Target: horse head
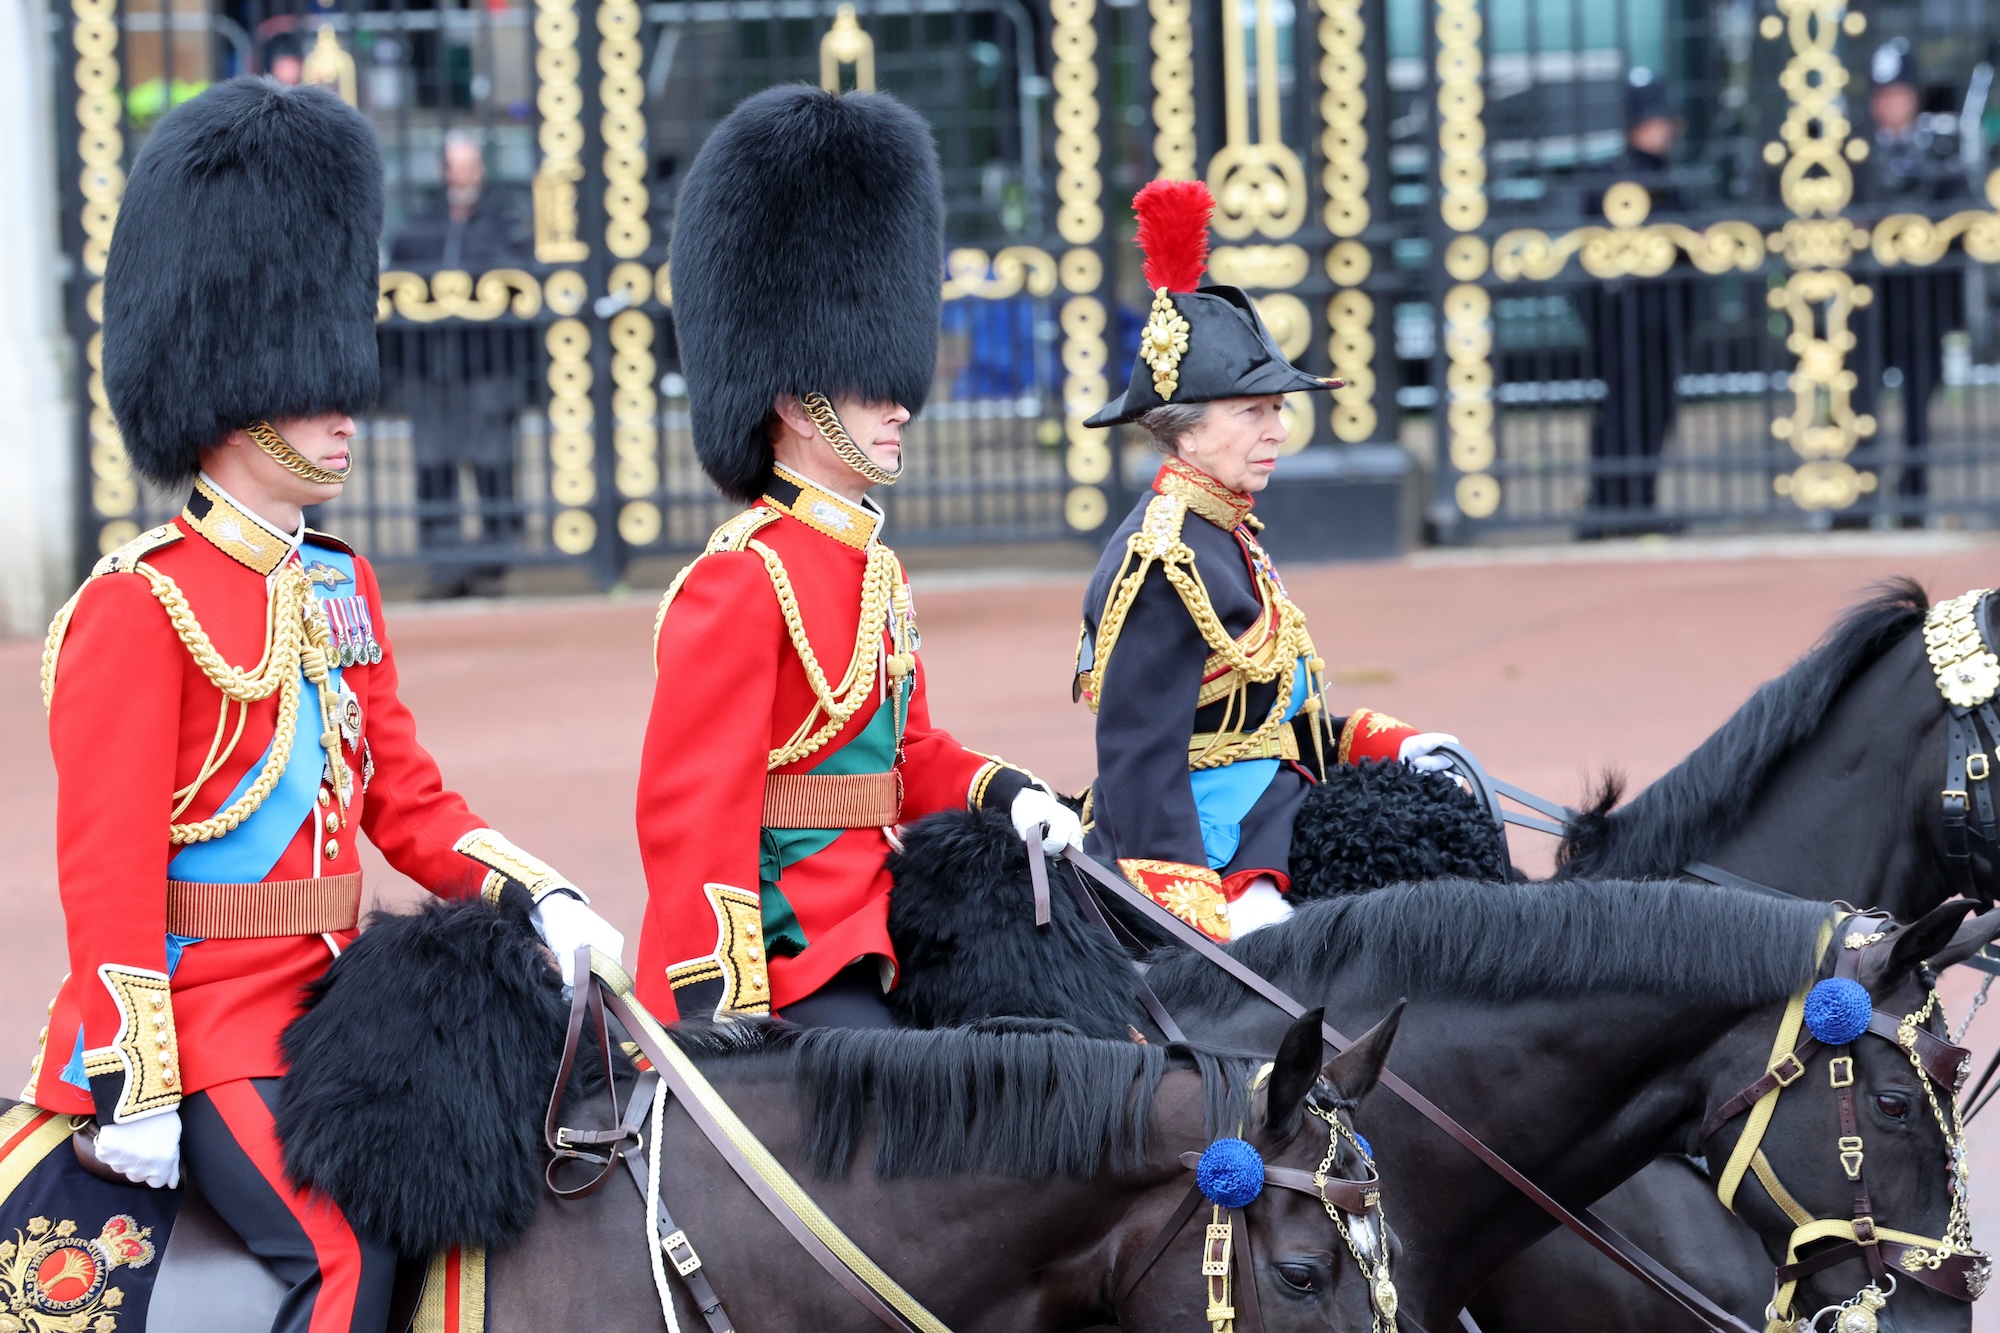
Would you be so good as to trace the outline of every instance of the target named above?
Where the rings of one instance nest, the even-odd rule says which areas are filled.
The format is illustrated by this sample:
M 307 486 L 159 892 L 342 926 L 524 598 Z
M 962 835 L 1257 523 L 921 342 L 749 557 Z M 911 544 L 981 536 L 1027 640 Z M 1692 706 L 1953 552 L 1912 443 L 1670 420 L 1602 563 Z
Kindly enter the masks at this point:
M 1971 1246 L 1963 1131 L 1956 1099 L 1969 1056 L 1951 1043 L 1936 1002 L 1935 971 L 1964 959 L 2000 934 L 2000 910 L 1960 924 L 1972 903 L 1955 900 L 1904 927 L 1868 914 L 1842 917 L 1832 929 L 1820 979 L 1789 1006 L 1770 1048 L 1769 1073 L 1741 1090 L 1717 1089 L 1693 1150 L 1705 1156 L 1718 1196 L 1762 1235 L 1775 1267 L 1772 1320 L 1812 1320 L 1844 1330 L 1967 1330 L 1971 1304 L 1985 1289 L 1990 1261 Z M 1769 1031 L 1745 1034 L 1754 1045 L 1771 1039 Z

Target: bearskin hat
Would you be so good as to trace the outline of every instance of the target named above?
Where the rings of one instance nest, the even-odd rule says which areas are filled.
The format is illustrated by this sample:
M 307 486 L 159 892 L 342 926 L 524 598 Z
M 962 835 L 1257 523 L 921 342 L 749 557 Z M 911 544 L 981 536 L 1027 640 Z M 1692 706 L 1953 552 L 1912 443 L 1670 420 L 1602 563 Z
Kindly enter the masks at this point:
M 375 327 L 383 192 L 381 160 L 373 128 L 361 114 L 324 89 L 245 77 L 219 84 L 170 112 L 155 128 L 134 163 L 115 227 L 103 283 L 102 379 L 135 469 L 161 485 L 182 485 L 196 473 L 201 449 L 258 420 L 368 410 L 377 395 L 379 372 Z
M 935 375 L 943 267 L 943 203 L 935 144 L 923 118 L 886 94 L 829 92 L 794 84 L 769 89 L 744 101 L 712 131 L 688 171 L 679 194 L 670 254 L 673 312 L 697 455 L 716 486 L 734 500 L 753 501 L 768 481 L 774 457 L 767 432 L 777 396 L 812 392 L 893 401 L 920 411 Z

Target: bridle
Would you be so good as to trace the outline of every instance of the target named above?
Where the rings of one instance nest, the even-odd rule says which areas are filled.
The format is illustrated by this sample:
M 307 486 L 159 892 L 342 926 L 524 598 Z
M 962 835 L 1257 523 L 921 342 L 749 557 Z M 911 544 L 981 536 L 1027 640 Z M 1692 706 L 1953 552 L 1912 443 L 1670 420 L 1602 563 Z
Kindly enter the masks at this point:
M 1990 910 L 1994 905 L 1993 891 L 1978 884 L 1972 869 L 1970 839 L 1977 835 L 1990 859 L 2000 864 L 2000 824 L 1991 782 L 2000 735 L 2000 710 L 1993 701 L 2000 690 L 2000 656 L 1995 655 L 1990 627 L 1990 590 L 1973 590 L 1930 608 L 1924 622 L 1924 643 L 1935 681 L 1948 709 L 1947 758 L 1941 796 L 1946 860 L 1962 878 L 1961 894 Z
M 1795 995 L 1784 1010 L 1765 1074 L 1727 1099 L 1708 1116 L 1696 1138 L 1701 1149 L 1740 1115 L 1747 1119 L 1715 1184 L 1719 1201 L 1733 1212 L 1744 1175 L 1753 1173 L 1772 1201 L 1794 1224 L 1783 1263 L 1775 1269 L 1770 1328 L 1808 1333 L 1829 1312 L 1839 1333 L 1876 1333 L 1877 1314 L 1902 1280 L 1913 1280 L 1951 1298 L 1971 1303 L 1985 1291 L 1990 1272 L 1990 1257 L 1972 1247 L 1967 1201 L 1967 1167 L 1963 1131 L 1956 1095 L 1969 1069 L 1970 1053 L 1928 1030 L 1938 1002 L 1933 978 L 1925 974 L 1930 996 L 1919 1010 L 1899 1018 L 1876 1008 L 1858 979 L 1870 951 L 1887 947 L 1897 928 L 1888 916 L 1862 913 L 1837 917 L 1821 931 L 1821 958 L 1835 932 L 1842 937 L 1832 976 Z M 1928 1237 L 1877 1225 L 1865 1174 L 1866 1149 L 1855 1104 L 1853 1043 L 1869 1034 L 1892 1043 L 1909 1058 L 1949 1148 L 1951 1213 L 1944 1238 Z M 1843 1172 L 1854 1188 L 1851 1217 L 1816 1219 L 1786 1190 L 1760 1146 L 1782 1092 L 1798 1083 L 1823 1050 L 1840 1128 L 1835 1147 Z M 1855 1258 L 1865 1260 L 1872 1280 L 1849 1300 L 1800 1320 L 1791 1311 L 1799 1279 Z M 1800 1249 L 1827 1240 L 1839 1242 L 1800 1260 Z
M 1122 1323 L 1122 1311 L 1138 1286 L 1206 1200 L 1211 1209 L 1202 1252 L 1201 1273 L 1207 1285 L 1207 1318 L 1214 1333 L 1261 1333 L 1264 1327 L 1256 1284 L 1253 1244 L 1245 1210 L 1264 1186 L 1275 1186 L 1319 1199 L 1368 1282 L 1374 1333 L 1392 1333 L 1399 1304 L 1390 1269 L 1390 1238 L 1381 1207 L 1380 1178 L 1367 1143 L 1351 1126 L 1355 1102 L 1334 1096 L 1322 1082 L 1308 1094 L 1303 1111 L 1328 1126 L 1328 1149 L 1315 1172 L 1264 1164 L 1252 1146 L 1240 1138 L 1218 1140 L 1202 1153 L 1183 1152 L 1179 1159 L 1198 1179 L 1145 1246 L 1113 1297 L 1113 1323 Z M 1256 1158 L 1255 1188 L 1235 1191 L 1209 1184 L 1206 1166 L 1223 1153 L 1244 1160 Z M 1360 1180 L 1331 1175 L 1343 1140 L 1359 1154 L 1366 1173 Z

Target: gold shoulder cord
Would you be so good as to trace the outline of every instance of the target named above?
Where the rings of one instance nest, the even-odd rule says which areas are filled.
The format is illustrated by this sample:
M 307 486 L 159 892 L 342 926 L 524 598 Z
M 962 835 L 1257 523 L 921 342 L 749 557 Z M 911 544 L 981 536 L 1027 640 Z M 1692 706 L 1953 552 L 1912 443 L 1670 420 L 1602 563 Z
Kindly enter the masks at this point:
M 1258 591 L 1276 621 L 1276 641 L 1253 658 L 1222 624 L 1196 565 L 1194 551 L 1180 538 L 1188 507 L 1178 496 L 1157 495 L 1149 503 L 1142 525 L 1132 535 L 1099 625 L 1095 659 L 1086 677 L 1090 698 L 1098 700 L 1111 655 L 1149 569 L 1156 562 L 1181 599 L 1213 657 L 1227 667 L 1234 680 L 1223 719 L 1212 734 L 1216 739 L 1189 764 L 1195 770 L 1234 762 L 1277 733 L 1290 702 L 1291 689 L 1281 689 L 1257 730 L 1236 740 L 1247 717 L 1248 686 L 1276 681 L 1282 674 L 1288 685 L 1299 658 L 1307 659 L 1308 694 L 1302 710 L 1310 714 L 1320 712 L 1324 686 L 1320 665 L 1302 614 L 1261 567 L 1255 575 Z
M 904 649 L 901 617 L 890 620 L 891 607 L 903 596 L 897 560 L 892 550 L 878 542 L 869 545 L 862 586 L 861 607 L 853 653 L 838 686 L 831 686 L 806 635 L 794 588 L 779 555 L 753 535 L 779 516 L 761 505 L 737 516 L 717 529 L 702 555 L 726 551 L 754 551 L 763 561 L 792 644 L 816 697 L 815 706 L 784 745 L 768 753 L 767 772 L 792 763 L 819 750 L 843 728 L 870 698 L 876 682 L 874 666 L 879 638 L 885 624 L 889 625 L 897 650 L 887 663 L 888 675 L 897 680 L 914 668 L 914 655 Z M 700 556 L 678 574 L 662 599 L 654 627 L 654 658 L 657 672 L 658 639 L 668 610 Z M 815 727 L 823 713 L 826 722 Z
M 268 603 L 264 650 L 256 666 L 246 671 L 230 666 L 215 648 L 176 582 L 141 559 L 119 559 L 121 552 L 99 563 L 90 577 L 125 571 L 143 576 L 199 670 L 223 696 L 222 716 L 208 754 L 195 781 L 175 792 L 175 816 L 184 811 L 201 785 L 223 765 L 241 735 L 248 704 L 278 694 L 278 712 L 269 756 L 255 780 L 239 799 L 208 819 L 192 823 L 169 823 L 170 843 L 177 846 L 206 841 L 230 832 L 259 808 L 284 773 L 294 748 L 303 676 L 319 687 L 322 732 L 318 738 L 343 805 L 347 802 L 349 778 L 340 753 L 339 706 L 330 689 L 331 631 L 302 567 L 293 561 L 280 571 Z M 45 709 L 52 706 L 59 654 L 81 590 L 58 611 L 46 639 L 41 672 Z M 221 744 L 231 703 L 241 708 L 235 733 L 226 748 Z

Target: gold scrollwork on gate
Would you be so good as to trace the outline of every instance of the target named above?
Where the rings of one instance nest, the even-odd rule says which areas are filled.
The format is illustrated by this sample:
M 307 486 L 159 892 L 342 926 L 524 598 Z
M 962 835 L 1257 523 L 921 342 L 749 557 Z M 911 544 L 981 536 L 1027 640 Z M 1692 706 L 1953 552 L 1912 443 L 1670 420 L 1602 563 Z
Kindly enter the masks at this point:
M 1962 239 L 1965 252 L 1980 263 L 2000 263 L 2000 169 L 1988 175 L 1984 194 L 1995 211 L 1963 211 L 1938 221 L 1914 214 L 1895 214 L 1884 218 L 1873 227 L 1872 246 L 1875 259 L 1885 266 L 1911 265 L 1926 266 L 1940 262 L 1954 241 Z
M 611 319 L 608 335 L 612 351 L 611 364 L 615 486 L 623 501 L 617 521 L 620 537 L 631 546 L 647 546 L 659 538 L 663 518 L 654 497 L 660 485 L 656 360 L 652 350 L 655 334 L 652 315 L 628 308 Z
M 1208 269 L 1210 275 L 1217 283 L 1248 288 L 1281 289 L 1296 286 L 1306 278 L 1310 265 L 1306 251 L 1297 244 L 1278 245 L 1224 246 L 1216 248 L 1210 255 Z
M 1112 474 L 1114 455 L 1105 430 L 1088 428 L 1082 423 L 1108 400 L 1106 310 L 1100 295 L 1104 266 L 1094 248 L 1102 233 L 1098 80 L 1095 26 L 1096 0 L 1050 0 L 1055 156 L 1057 162 L 1058 232 L 1070 246 L 1057 265 L 1063 288 L 1072 294 L 1061 308 L 1065 468 L 1071 484 L 1064 501 L 1065 520 L 1077 531 L 1095 531 L 1108 517 L 1108 502 L 1100 484 Z
M 1216 204 L 1212 227 L 1219 236 L 1239 240 L 1256 232 L 1274 240 L 1294 235 L 1304 221 L 1307 198 L 1305 174 L 1297 152 L 1284 141 L 1282 130 L 1276 0 L 1253 0 L 1256 67 L 1256 139 L 1252 141 L 1248 59 L 1239 9 L 1233 1 L 1222 6 L 1224 89 L 1226 142 L 1209 161 L 1208 180 Z
M 840 72 L 843 67 L 852 66 L 855 72 L 855 90 L 865 92 L 876 91 L 874 40 L 859 23 L 855 7 L 851 2 L 838 5 L 834 21 L 822 38 L 819 49 L 820 69 L 820 85 L 825 91 L 836 94 L 842 91 Z
M 585 174 L 582 158 L 585 135 L 582 121 L 581 56 L 578 46 L 580 23 L 575 0 L 536 0 L 535 36 L 536 42 L 537 106 L 542 118 L 537 141 L 544 157 L 532 181 L 536 261 L 543 263 L 575 263 L 589 258 L 589 245 L 580 235 L 578 188 Z
M 1154 136 L 1154 156 L 1159 179 L 1195 179 L 1196 154 L 1192 12 L 1192 0 L 1150 0 L 1152 67 Z
M 1682 253 L 1703 273 L 1718 274 L 1731 270 L 1754 271 L 1765 259 L 1764 235 L 1755 225 L 1740 221 L 1721 221 L 1699 232 L 1675 223 L 1647 224 L 1652 200 L 1646 188 L 1633 182 L 1619 182 L 1604 193 L 1603 210 L 1610 227 L 1586 226 L 1553 238 L 1539 230 L 1521 229 L 1504 232 L 1493 244 L 1491 258 L 1493 275 L 1502 281 L 1553 279 L 1576 257 L 1587 274 L 1600 279 L 1661 276 L 1670 270 Z
M 358 106 L 358 82 L 354 57 L 341 47 L 332 23 L 320 25 L 314 46 L 301 63 L 300 82 L 331 88 L 350 106 Z
M 1044 250 L 1030 246 L 1010 246 L 989 257 L 986 251 L 974 248 L 953 249 L 946 257 L 946 279 L 942 291 L 944 301 L 972 297 L 989 300 L 1007 299 L 1025 292 L 1033 297 L 1047 297 L 1055 291 L 1058 279 L 1057 261 Z
M 1461 473 L 1453 494 L 1459 511 L 1474 519 L 1489 517 L 1499 509 L 1502 487 L 1488 471 L 1497 459 L 1496 415 L 1493 392 L 1491 298 L 1476 282 L 1488 272 L 1489 254 L 1485 241 L 1473 234 L 1487 219 L 1482 37 L 1483 25 L 1478 0 L 1436 0 L 1435 11 L 1439 205 L 1442 222 L 1460 235 L 1445 248 L 1444 268 L 1457 284 L 1447 290 L 1443 303 L 1443 341 L 1446 357 L 1445 432 L 1449 462 Z
M 1361 0 L 1322 0 L 1319 26 L 1324 207 L 1323 222 L 1337 240 L 1326 255 L 1326 273 L 1342 289 L 1327 302 L 1328 352 L 1334 376 L 1344 381 L 1344 387 L 1334 392 L 1330 426 L 1336 438 L 1348 443 L 1371 439 L 1379 420 L 1374 406 L 1374 299 L 1358 288 L 1372 273 L 1372 253 L 1357 239 L 1371 221 L 1367 164 L 1365 22 Z
M 1840 216 L 1854 195 L 1851 163 L 1866 159 L 1868 143 L 1854 137 L 1845 112 L 1845 91 L 1851 79 L 1836 50 L 1841 32 L 1857 37 L 1867 26 L 1864 16 L 1846 9 L 1846 0 L 1777 0 L 1777 13 L 1762 20 L 1759 31 L 1766 40 L 1787 39 L 1792 50 L 1779 80 L 1789 102 L 1777 139 L 1764 146 L 1765 162 L 1780 169 L 1780 196 L 1795 217 L 1766 241 L 1793 269 L 1783 288 L 1768 293 L 1770 308 L 1785 313 L 1792 327 L 1785 346 L 1799 358 L 1790 380 L 1794 411 L 1770 424 L 1773 437 L 1789 444 L 1802 461 L 1791 473 L 1774 478 L 1774 489 L 1806 510 L 1845 509 L 1877 486 L 1877 478 L 1846 461 L 1860 440 L 1875 434 L 1876 420 L 1852 410 L 1851 395 L 1858 379 L 1845 360 L 1857 341 L 1847 322 L 1852 311 L 1870 303 L 1872 292 L 1843 271 L 1868 235 Z
M 621 261 L 641 257 L 651 245 L 649 215 L 651 200 L 646 181 L 644 94 L 641 41 L 642 14 L 637 0 L 600 0 L 596 6 L 600 84 L 606 248 Z
M 548 445 L 551 495 L 561 507 L 551 525 L 551 541 L 564 554 L 581 555 L 597 543 L 597 522 L 587 508 L 596 497 L 594 410 L 591 393 L 593 377 L 590 361 L 591 335 L 588 326 L 576 318 L 562 318 L 551 325 L 544 338 L 549 357 Z
M 72 0 L 72 44 L 76 53 L 75 76 L 82 242 L 81 262 L 90 280 L 84 306 L 93 329 L 85 343 L 88 407 L 87 425 L 91 507 L 100 522 L 97 535 L 100 552 L 109 553 L 139 533 L 132 515 L 139 502 L 139 486 L 102 382 L 102 335 L 94 329 L 102 323 L 102 277 L 125 183 L 117 0 Z
M 422 324 L 450 318 L 487 321 L 509 314 L 525 319 L 534 317 L 542 308 L 542 287 L 533 276 L 519 269 L 496 269 L 477 276 L 456 269 L 436 272 L 427 280 L 421 274 L 391 270 L 379 274 L 378 320 L 385 321 L 396 316 Z
M 1472 283 L 1462 283 L 1449 289 L 1444 300 L 1443 338 L 1446 357 L 1448 453 L 1451 465 L 1461 473 L 1453 495 L 1460 511 L 1473 519 L 1486 518 L 1498 510 L 1501 497 L 1500 483 L 1488 473 L 1497 457 L 1493 392 L 1491 298 L 1484 288 Z

